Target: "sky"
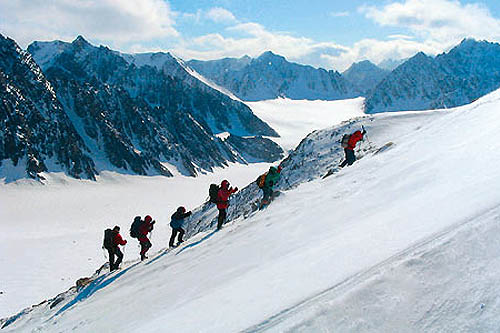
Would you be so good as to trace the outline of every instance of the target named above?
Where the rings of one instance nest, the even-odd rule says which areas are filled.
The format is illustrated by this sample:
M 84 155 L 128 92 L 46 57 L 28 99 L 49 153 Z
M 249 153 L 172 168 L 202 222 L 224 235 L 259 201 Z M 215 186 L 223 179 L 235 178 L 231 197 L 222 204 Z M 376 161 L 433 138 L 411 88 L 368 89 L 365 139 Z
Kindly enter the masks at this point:
M 377 1 L 355 0 L 261 0 L 257 1 L 239 0 L 18 0 L 0 0 L 0 33 L 14 39 L 25 49 L 34 40 L 56 40 L 71 41 L 79 35 L 98 45 L 105 45 L 113 49 L 128 53 L 158 51 L 168 51 L 186 60 L 194 59 L 209 60 L 227 57 L 257 56 L 268 50 L 286 57 L 289 61 L 342 71 L 348 68 L 354 61 L 369 60 L 377 64 L 387 59 L 405 59 L 420 51 L 433 55 L 447 51 L 466 37 L 492 41 L 500 41 L 500 0 L 389 0 Z

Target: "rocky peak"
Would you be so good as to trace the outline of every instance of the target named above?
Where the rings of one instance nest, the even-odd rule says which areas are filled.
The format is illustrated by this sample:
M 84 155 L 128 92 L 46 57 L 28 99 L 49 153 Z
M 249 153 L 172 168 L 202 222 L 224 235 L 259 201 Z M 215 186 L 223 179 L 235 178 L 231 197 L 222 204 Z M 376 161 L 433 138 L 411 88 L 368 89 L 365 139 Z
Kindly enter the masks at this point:
M 388 75 L 389 71 L 382 69 L 378 67 L 368 60 L 365 60 L 360 62 L 352 64 L 346 71 L 342 73 L 343 77 L 356 86 L 362 91 L 366 94 L 371 90 Z
M 75 47 L 82 48 L 93 47 L 83 36 L 79 35 L 78 35 L 72 43 Z

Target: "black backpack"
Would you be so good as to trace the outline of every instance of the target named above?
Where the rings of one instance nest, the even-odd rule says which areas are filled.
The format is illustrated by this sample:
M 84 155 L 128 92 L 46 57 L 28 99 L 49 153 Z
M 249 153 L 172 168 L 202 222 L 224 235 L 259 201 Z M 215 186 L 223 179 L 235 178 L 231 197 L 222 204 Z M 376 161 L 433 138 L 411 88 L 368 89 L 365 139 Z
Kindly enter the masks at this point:
M 211 184 L 209 190 L 209 196 L 210 200 L 209 201 L 213 203 L 218 203 L 218 194 L 220 187 L 216 184 Z
M 139 230 L 142 223 L 141 217 L 140 216 L 136 216 L 130 228 L 130 236 L 133 238 L 137 238 L 141 235 L 140 234 Z
M 104 248 L 108 249 L 112 249 L 114 246 L 114 242 L 115 232 L 111 229 L 106 229 L 104 232 L 104 237 L 103 244 Z
M 349 142 L 351 135 L 347 134 L 344 134 L 341 140 L 341 144 L 342 148 L 347 148 L 349 144 Z

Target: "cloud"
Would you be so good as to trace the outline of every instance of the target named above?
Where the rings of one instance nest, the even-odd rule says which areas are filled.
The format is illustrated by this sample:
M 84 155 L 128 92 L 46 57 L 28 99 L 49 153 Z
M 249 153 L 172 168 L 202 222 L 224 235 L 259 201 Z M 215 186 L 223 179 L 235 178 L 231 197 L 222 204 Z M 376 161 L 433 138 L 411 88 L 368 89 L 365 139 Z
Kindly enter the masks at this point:
M 347 11 L 344 11 L 340 12 L 332 12 L 329 14 L 333 17 L 346 17 L 350 16 L 350 13 Z
M 383 26 L 398 27 L 407 29 L 423 40 L 428 40 L 438 42 L 446 43 L 447 45 L 454 44 L 466 37 L 473 37 L 479 39 L 500 40 L 500 20 L 494 17 L 484 5 L 478 4 L 462 4 L 458 1 L 446 0 L 407 0 L 403 2 L 394 2 L 381 7 L 369 6 L 361 7 L 360 12 L 365 14 L 366 17 Z
M 237 22 L 237 20 L 235 16 L 229 11 L 223 8 L 217 7 L 211 9 L 206 13 L 206 17 L 214 22 L 219 23 L 231 24 Z
M 0 5 L 0 30 L 5 34 L 13 38 L 24 47 L 33 40 L 50 40 L 54 39 L 71 40 L 77 35 L 81 34 L 92 40 L 111 41 L 115 43 L 148 41 L 157 38 L 174 37 L 180 35 L 174 27 L 174 20 L 176 15 L 165 1 L 161 0 L 85 0 L 81 1 L 65 0 L 1 0 Z
M 500 20 L 492 16 L 486 7 L 478 4 L 465 4 L 452 0 L 398 0 L 378 6 L 362 6 L 357 11 L 378 25 L 391 28 L 392 34 L 382 40 L 364 39 L 347 46 L 331 42 L 320 42 L 288 32 L 270 30 L 258 23 L 239 20 L 233 13 L 222 7 L 198 10 L 194 13 L 178 13 L 173 11 L 166 0 L 0 0 L 0 32 L 17 40 L 24 47 L 33 40 L 50 40 L 54 39 L 73 40 L 79 33 L 92 41 L 106 44 L 123 52 L 144 51 L 171 51 L 182 58 L 207 60 L 248 55 L 255 57 L 268 50 L 285 56 L 288 60 L 329 69 L 345 70 L 352 62 L 369 59 L 376 64 L 387 58 L 397 59 L 408 58 L 420 51 L 430 54 L 440 53 L 455 45 L 465 37 L 474 37 L 478 39 L 500 40 Z M 175 27 L 177 19 L 179 24 L 205 25 L 214 31 L 214 25 L 226 25 L 225 29 L 195 37 L 180 34 Z M 350 12 L 331 12 L 330 17 L 341 17 L 350 16 Z
M 206 35 L 183 45 L 184 49 L 177 50 L 182 54 L 201 59 L 212 59 L 227 56 L 239 57 L 245 54 L 256 56 L 266 50 L 271 50 L 284 56 L 289 60 L 343 71 L 354 62 L 368 59 L 376 64 L 386 59 L 402 59 L 410 57 L 421 51 L 433 55 L 446 51 L 465 37 L 473 37 L 479 39 L 500 40 L 500 20 L 494 18 L 487 8 L 479 4 L 462 4 L 458 1 L 450 0 L 403 0 L 398 2 L 393 1 L 382 6 L 362 6 L 358 11 L 377 24 L 383 26 L 399 28 L 400 33 L 393 33 L 382 40 L 372 39 L 363 39 L 350 46 L 345 46 L 334 43 L 320 43 L 308 38 L 298 37 L 288 33 L 270 31 L 260 24 L 250 22 L 237 24 L 228 28 L 229 32 L 245 34 L 242 38 L 228 38 L 225 33 Z M 330 16 L 339 17 L 348 16 L 350 12 L 332 12 Z
M 333 56 L 324 54 L 322 57 L 331 66 L 341 71 L 347 69 L 353 62 L 357 62 L 363 60 L 369 60 L 374 63 L 379 63 L 386 59 L 403 59 L 408 58 L 421 51 L 427 54 L 435 54 L 442 51 L 442 45 L 439 43 L 420 42 L 404 38 L 402 39 L 395 39 L 384 41 L 373 39 L 365 39 L 357 42 L 351 47 L 345 49 L 341 54 Z
M 203 13 L 201 9 L 198 9 L 196 13 L 184 13 L 182 14 L 182 18 L 187 19 L 193 21 L 198 24 L 200 23 L 202 16 Z
M 392 34 L 394 35 L 389 35 L 388 38 L 391 39 L 416 39 L 414 38 L 416 37 L 402 34 Z
M 240 57 L 246 55 L 255 57 L 266 51 L 270 50 L 284 56 L 289 60 L 318 66 L 327 64 L 320 56 L 324 53 L 332 55 L 348 50 L 344 47 L 334 43 L 319 43 L 309 38 L 292 36 L 293 35 L 283 32 L 275 32 L 267 30 L 265 27 L 257 23 L 249 22 L 237 24 L 226 29 L 228 33 L 238 34 L 240 37 L 228 37 L 218 33 L 204 35 L 191 40 L 186 40 L 174 50 L 174 53 L 185 59 L 193 59 L 207 60 L 225 57 Z

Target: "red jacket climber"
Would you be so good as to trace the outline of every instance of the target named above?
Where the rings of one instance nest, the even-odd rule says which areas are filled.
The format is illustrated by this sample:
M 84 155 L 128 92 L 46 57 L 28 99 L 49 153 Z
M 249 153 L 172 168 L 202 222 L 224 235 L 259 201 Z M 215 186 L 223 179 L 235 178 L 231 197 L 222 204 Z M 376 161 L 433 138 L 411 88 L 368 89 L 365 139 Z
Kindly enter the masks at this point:
M 359 141 L 363 139 L 364 134 L 360 131 L 358 130 L 351 134 L 351 135 L 348 142 L 348 146 L 346 149 L 354 150 L 356 145 Z
M 235 188 L 229 187 L 230 183 L 226 180 L 222 180 L 221 187 L 218 192 L 218 198 L 217 207 L 219 211 L 217 227 L 217 230 L 220 230 L 225 222 L 227 215 L 226 209 L 227 209 L 229 205 L 228 201 L 230 196 L 239 190 L 236 186 Z
M 228 205 L 228 202 L 230 195 L 238 191 L 238 190 L 237 186 L 236 188 L 229 187 L 229 181 L 225 180 L 221 182 L 221 187 L 218 192 L 218 197 L 217 208 L 220 209 L 227 209 Z

